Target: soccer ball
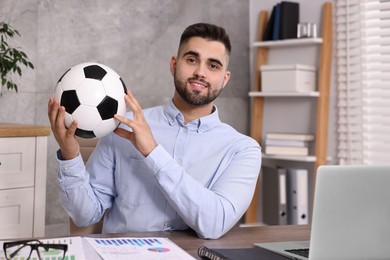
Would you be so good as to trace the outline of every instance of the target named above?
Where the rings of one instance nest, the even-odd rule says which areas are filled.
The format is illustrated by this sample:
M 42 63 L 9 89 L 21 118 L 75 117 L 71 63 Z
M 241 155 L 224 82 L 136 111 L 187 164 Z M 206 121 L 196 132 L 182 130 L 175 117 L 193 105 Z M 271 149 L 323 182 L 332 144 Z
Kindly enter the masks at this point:
M 120 123 L 112 117 L 116 114 L 124 116 L 126 112 L 126 106 L 124 97 L 127 92 L 125 84 L 116 72 L 103 64 L 88 62 L 75 65 L 65 72 L 58 81 L 54 93 L 54 98 L 59 100 L 61 106 L 65 106 L 65 123 L 66 127 L 70 126 L 73 120 L 78 120 L 78 127 L 75 134 L 80 137 L 85 138 L 99 138 L 104 136 L 115 130 Z

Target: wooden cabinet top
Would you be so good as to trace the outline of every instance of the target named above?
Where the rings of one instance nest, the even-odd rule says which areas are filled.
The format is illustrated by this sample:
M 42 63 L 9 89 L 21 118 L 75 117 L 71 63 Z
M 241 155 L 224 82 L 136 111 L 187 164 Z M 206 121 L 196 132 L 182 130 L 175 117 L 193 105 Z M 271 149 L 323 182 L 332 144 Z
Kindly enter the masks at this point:
M 19 124 L 4 123 L 0 123 L 0 138 L 3 137 L 17 137 L 38 136 L 46 136 L 50 135 L 50 127 L 48 126 L 31 125 Z

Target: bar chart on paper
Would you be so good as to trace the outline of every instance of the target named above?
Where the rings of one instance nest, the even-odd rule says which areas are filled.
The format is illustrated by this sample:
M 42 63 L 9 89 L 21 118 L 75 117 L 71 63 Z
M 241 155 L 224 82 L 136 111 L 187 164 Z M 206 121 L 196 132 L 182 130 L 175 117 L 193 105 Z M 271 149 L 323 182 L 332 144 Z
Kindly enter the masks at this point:
M 151 260 L 158 259 L 176 260 L 195 259 L 167 238 L 158 237 L 144 238 L 131 238 L 127 237 L 111 238 L 96 238 L 84 237 L 89 243 L 103 259 L 108 260 L 113 259 L 117 260 L 124 259 L 128 260 L 131 259 L 149 259 Z

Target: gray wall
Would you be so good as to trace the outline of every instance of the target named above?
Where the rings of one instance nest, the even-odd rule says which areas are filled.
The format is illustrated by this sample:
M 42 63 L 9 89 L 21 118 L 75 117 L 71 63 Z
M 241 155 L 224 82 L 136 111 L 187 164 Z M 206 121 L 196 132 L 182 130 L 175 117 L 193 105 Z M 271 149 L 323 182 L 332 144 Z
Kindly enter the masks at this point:
M 173 85 L 169 70 L 169 58 L 176 53 L 179 37 L 184 28 L 193 23 L 200 22 L 216 23 L 226 28 L 231 37 L 233 50 L 230 66 L 232 77 L 228 85 L 216 103 L 220 110 L 222 120 L 233 125 L 239 132 L 248 133 L 249 103 L 248 95 L 249 87 L 249 0 L 159 0 L 117 0 L 113 1 L 99 0 L 72 0 L 68 1 L 52 0 L 26 0 L 22 1 L 0 0 L 0 20 L 8 22 L 21 32 L 22 37 L 15 41 L 30 57 L 36 68 L 35 70 L 25 70 L 22 79 L 16 78 L 20 89 L 18 94 L 3 89 L 3 95 L 0 99 L 0 122 L 48 125 L 47 112 L 47 102 L 59 77 L 71 66 L 86 61 L 96 61 L 107 65 L 117 71 L 144 107 L 165 103 L 173 95 Z M 56 166 L 54 154 L 58 147 L 50 135 L 48 153 L 47 201 L 46 225 L 66 223 L 68 219 L 59 203 L 56 181 Z

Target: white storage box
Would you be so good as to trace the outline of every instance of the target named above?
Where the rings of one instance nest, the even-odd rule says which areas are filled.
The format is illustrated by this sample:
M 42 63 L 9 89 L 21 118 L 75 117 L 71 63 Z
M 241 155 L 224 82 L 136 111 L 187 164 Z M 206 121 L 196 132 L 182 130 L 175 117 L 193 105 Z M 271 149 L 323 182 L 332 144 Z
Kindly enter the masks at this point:
M 291 65 L 264 65 L 260 67 L 261 73 L 261 91 L 264 92 L 310 92 L 316 90 L 316 71 L 315 67 L 306 65 L 298 64 Z

